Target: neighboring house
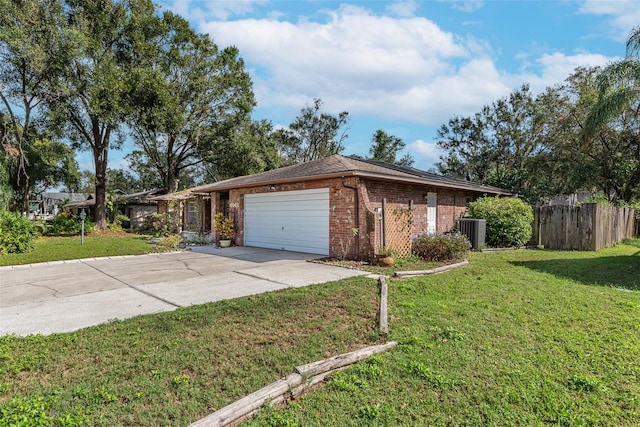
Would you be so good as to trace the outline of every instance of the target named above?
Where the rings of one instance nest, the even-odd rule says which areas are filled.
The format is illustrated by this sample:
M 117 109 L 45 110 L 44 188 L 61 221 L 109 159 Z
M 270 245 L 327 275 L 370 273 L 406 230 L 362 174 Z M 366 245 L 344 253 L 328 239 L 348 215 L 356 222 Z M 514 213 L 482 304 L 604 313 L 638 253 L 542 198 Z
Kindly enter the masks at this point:
M 84 210 L 88 217 L 93 217 L 95 208 L 95 194 L 89 194 L 84 199 L 65 204 L 62 211 L 77 215 L 83 210 Z
M 445 177 L 416 169 L 379 162 L 334 155 L 329 157 L 248 176 L 234 178 L 163 196 L 159 211 L 167 210 L 169 200 L 178 201 L 184 229 L 205 232 L 212 229 L 211 216 L 220 211 L 234 220 L 236 232 L 234 244 L 313 253 L 332 257 L 349 258 L 370 258 L 384 245 L 389 233 L 384 219 L 395 213 L 410 212 L 407 240 L 426 232 L 439 233 L 450 231 L 458 219 L 465 214 L 467 203 L 483 195 L 513 195 L 506 190 Z
M 127 228 L 136 229 L 141 227 L 144 223 L 146 217 L 158 212 L 158 201 L 152 198 L 164 193 L 164 190 L 157 190 L 157 189 L 130 194 L 120 195 L 116 195 L 114 202 L 117 206 L 117 210 L 129 217 L 129 224 L 124 226 Z M 85 200 L 69 203 L 63 206 L 64 211 L 78 215 L 83 208 L 89 217 L 93 217 L 95 208 L 95 200 L 94 195 L 89 195 Z
M 553 206 L 553 205 L 572 206 L 577 206 L 585 200 L 593 195 L 590 191 L 581 191 L 576 193 L 556 196 L 550 199 L 548 205 Z
M 30 219 L 35 219 L 39 218 L 44 219 L 50 219 L 56 216 L 60 211 L 60 209 L 65 203 L 81 201 L 85 200 L 89 195 L 83 193 L 51 192 L 44 192 L 37 195 L 34 199 L 30 201 Z
M 165 193 L 165 190 L 152 190 L 119 196 L 117 199 L 118 209 L 126 215 L 129 219 L 129 228 L 133 229 L 137 229 L 144 225 L 145 218 L 154 214 L 158 213 L 158 201 L 151 199 L 155 196 Z

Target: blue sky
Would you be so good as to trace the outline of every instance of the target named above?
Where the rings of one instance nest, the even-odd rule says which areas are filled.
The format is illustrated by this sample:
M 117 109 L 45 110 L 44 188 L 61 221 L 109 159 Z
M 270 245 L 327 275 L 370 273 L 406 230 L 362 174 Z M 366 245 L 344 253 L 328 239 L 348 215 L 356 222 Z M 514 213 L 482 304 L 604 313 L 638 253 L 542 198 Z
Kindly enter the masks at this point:
M 640 24 L 640 0 L 481 1 L 419 0 L 396 1 L 256 0 L 207 1 L 161 0 L 160 5 L 181 15 L 199 32 L 208 33 L 219 46 L 236 45 L 252 77 L 258 105 L 253 115 L 255 119 L 268 119 L 276 126 L 286 126 L 315 98 L 323 99 L 325 111 L 335 114 L 347 110 L 351 116 L 345 154 L 366 155 L 375 131 L 381 129 L 402 139 L 415 160 L 415 167 L 428 170 L 438 159 L 439 153 L 435 145 L 436 129 L 455 115 L 470 115 L 526 83 L 537 93 L 564 80 L 578 67 L 604 65 L 623 56 L 626 39 L 632 26 Z M 111 153 L 110 168 L 126 167 L 122 159 L 125 151 Z M 81 163 L 81 167 L 93 169 L 91 164 Z

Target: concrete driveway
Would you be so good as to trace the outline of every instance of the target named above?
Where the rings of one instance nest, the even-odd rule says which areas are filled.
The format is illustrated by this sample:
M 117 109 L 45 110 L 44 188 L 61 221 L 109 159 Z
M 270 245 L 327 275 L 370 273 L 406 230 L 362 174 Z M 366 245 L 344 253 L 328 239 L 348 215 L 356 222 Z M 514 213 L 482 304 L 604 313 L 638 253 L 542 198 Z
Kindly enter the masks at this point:
M 315 255 L 247 247 L 217 248 L 204 246 L 183 252 L 65 261 L 10 267 L 0 267 L 0 335 L 11 334 L 23 335 L 68 332 L 116 319 L 123 319 L 140 315 L 172 310 L 179 307 L 252 295 L 285 288 L 306 286 L 366 274 L 360 271 L 308 262 L 319 256 Z

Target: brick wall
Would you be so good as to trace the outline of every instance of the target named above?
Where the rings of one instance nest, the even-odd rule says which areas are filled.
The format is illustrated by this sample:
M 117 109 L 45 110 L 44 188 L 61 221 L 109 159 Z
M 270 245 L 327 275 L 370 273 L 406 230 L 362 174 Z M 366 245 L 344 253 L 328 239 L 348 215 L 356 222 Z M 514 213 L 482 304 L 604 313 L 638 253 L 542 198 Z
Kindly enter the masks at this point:
M 438 233 L 450 231 L 455 224 L 456 220 L 464 215 L 468 200 L 474 200 L 478 195 L 467 191 L 442 188 L 401 184 L 367 180 L 365 182 L 371 209 L 382 208 L 382 201 L 385 197 L 388 203 L 399 205 L 406 208 L 412 203 L 414 214 L 414 237 L 427 231 L 427 202 L 426 197 L 428 192 L 437 193 L 437 214 L 436 225 Z

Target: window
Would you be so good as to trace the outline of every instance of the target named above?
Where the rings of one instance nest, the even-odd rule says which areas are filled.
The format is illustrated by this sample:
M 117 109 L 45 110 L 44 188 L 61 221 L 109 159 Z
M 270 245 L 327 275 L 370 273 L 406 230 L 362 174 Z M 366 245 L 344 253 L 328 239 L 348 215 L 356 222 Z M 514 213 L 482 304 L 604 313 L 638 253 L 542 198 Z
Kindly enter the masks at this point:
M 187 219 L 186 223 L 188 224 L 189 228 L 191 228 L 195 227 L 196 223 L 198 222 L 197 218 L 198 214 L 197 204 L 195 200 L 191 200 L 187 202 Z

